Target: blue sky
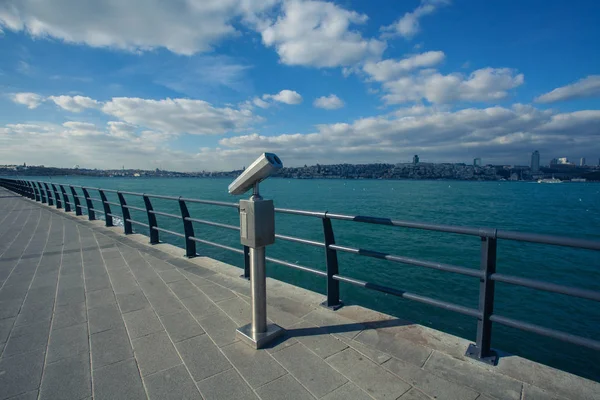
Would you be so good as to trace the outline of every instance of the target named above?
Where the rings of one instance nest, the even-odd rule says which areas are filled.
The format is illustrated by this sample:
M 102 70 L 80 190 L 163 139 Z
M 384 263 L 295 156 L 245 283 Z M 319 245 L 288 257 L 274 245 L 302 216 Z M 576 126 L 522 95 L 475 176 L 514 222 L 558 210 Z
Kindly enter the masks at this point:
M 465 0 L 345 1 L 306 1 L 190 0 L 184 1 L 132 0 L 127 2 L 66 0 L 4 0 L 0 5 L 0 164 L 21 163 L 100 168 L 126 167 L 189 170 L 216 170 L 241 168 L 263 151 L 275 151 L 287 165 L 381 162 L 407 162 L 417 153 L 424 162 L 468 162 L 477 156 L 490 163 L 526 164 L 532 150 L 540 150 L 544 164 L 554 157 L 585 158 L 596 165 L 600 156 L 600 55 L 595 50 L 600 33 L 600 3 L 593 1 L 469 1 Z

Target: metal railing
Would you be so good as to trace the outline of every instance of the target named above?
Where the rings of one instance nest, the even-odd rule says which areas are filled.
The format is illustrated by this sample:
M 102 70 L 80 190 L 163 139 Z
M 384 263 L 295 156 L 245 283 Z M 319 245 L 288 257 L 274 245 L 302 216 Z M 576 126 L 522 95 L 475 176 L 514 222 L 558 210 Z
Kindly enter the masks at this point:
M 323 277 L 327 280 L 326 300 L 323 305 L 335 310 L 341 306 L 339 286 L 341 282 L 385 293 L 476 318 L 478 322 L 476 342 L 467 349 L 466 356 L 494 365 L 498 358 L 492 347 L 492 323 L 499 324 L 593 349 L 600 350 L 600 341 L 564 332 L 499 315 L 494 312 L 495 283 L 499 282 L 596 301 L 600 302 L 600 292 L 498 273 L 496 269 L 498 239 L 593 250 L 600 251 L 600 241 L 491 229 L 432 224 L 372 217 L 276 208 L 276 213 L 322 219 L 323 242 L 277 234 L 276 239 L 322 248 L 325 254 L 325 271 L 270 257 L 266 260 L 277 264 Z M 201 224 L 226 229 L 240 231 L 239 226 L 232 225 L 191 217 L 186 203 L 196 203 L 239 209 L 238 203 L 205 200 L 69 185 L 72 200 L 62 184 L 22 180 L 0 179 L 0 185 L 26 197 L 61 208 L 63 203 L 65 211 L 73 210 L 79 216 L 85 208 L 89 220 L 94 220 L 96 213 L 104 214 L 106 226 L 113 226 L 113 217 L 122 217 L 125 235 L 133 233 L 132 224 L 147 228 L 151 244 L 159 243 L 160 232 L 184 238 L 187 258 L 196 256 L 196 243 L 201 243 L 244 255 L 244 277 L 249 279 L 248 247 L 236 248 L 196 237 L 194 231 L 194 224 Z M 339 220 L 475 236 L 481 239 L 481 253 L 479 270 L 385 253 L 373 250 L 349 247 L 336 243 L 331 220 Z M 479 279 L 479 297 L 478 308 L 471 308 L 394 288 L 341 275 L 339 269 L 338 252 L 342 252 L 463 275 Z M 179 202 L 180 215 L 154 210 L 150 199 L 159 199 Z M 182 220 L 183 233 L 168 230 L 158 226 L 156 215 Z M 125 196 L 137 196 L 143 199 L 145 208 L 137 207 L 127 204 Z M 147 223 L 131 219 L 130 209 L 147 213 Z M 120 203 L 109 202 L 106 197 L 105 192 L 116 193 Z M 115 215 L 110 206 L 120 207 L 121 215 Z M 100 199 L 91 197 L 89 191 L 97 191 Z M 102 209 L 94 208 L 94 202 L 102 204 Z M 83 197 L 77 193 L 76 188 L 82 189 Z M 86 205 L 81 205 L 82 198 Z

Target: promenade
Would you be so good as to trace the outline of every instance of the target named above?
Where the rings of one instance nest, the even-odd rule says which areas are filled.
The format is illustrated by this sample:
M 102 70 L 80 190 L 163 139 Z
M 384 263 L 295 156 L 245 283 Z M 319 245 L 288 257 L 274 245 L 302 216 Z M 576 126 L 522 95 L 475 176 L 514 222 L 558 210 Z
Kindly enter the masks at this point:
M 267 349 L 256 351 L 235 339 L 235 328 L 250 322 L 250 284 L 240 277 L 240 269 L 206 257 L 184 258 L 182 249 L 163 243 L 149 246 L 147 237 L 139 234 L 123 235 L 120 227 L 107 228 L 102 221 L 93 221 L 40 204 L 0 187 L 0 399 L 325 399 L 400 399 L 404 400 L 449 399 L 481 400 L 498 399 L 600 399 L 600 384 L 513 355 L 503 355 L 495 368 L 463 356 L 469 341 L 356 306 L 346 306 L 335 312 L 319 306 L 324 296 L 268 278 L 268 318 L 286 329 L 286 335 Z

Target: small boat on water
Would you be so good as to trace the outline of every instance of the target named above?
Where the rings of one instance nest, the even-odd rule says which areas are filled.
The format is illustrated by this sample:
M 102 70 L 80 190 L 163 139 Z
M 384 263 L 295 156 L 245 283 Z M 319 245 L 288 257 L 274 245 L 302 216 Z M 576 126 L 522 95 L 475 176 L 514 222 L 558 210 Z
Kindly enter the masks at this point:
M 536 182 L 541 183 L 553 183 L 551 184 L 558 183 L 562 183 L 562 181 L 560 179 L 554 178 L 554 175 L 552 178 L 540 179 Z

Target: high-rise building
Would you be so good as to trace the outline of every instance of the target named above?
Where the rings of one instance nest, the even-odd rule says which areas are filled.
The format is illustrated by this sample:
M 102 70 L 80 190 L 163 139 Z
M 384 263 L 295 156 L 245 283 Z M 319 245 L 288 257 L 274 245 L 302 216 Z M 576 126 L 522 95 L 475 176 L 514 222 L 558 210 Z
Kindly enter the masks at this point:
M 474 158 L 473 162 L 473 166 L 480 166 L 482 165 L 482 161 L 481 158 Z
M 579 166 L 582 167 L 586 165 L 586 160 L 583 156 L 581 159 L 580 157 L 580 161 Z
M 414 155 L 413 158 L 413 164 L 416 165 L 419 163 L 419 157 L 418 155 Z
M 565 165 L 569 164 L 569 161 L 567 157 L 560 157 L 562 158 L 558 158 L 558 164 Z
M 536 173 L 539 172 L 540 162 L 540 154 L 538 150 L 536 150 L 532 153 L 531 158 L 531 169 L 532 173 Z
M 558 164 L 559 163 L 557 158 L 553 158 L 550 162 L 550 166 L 554 166 Z

